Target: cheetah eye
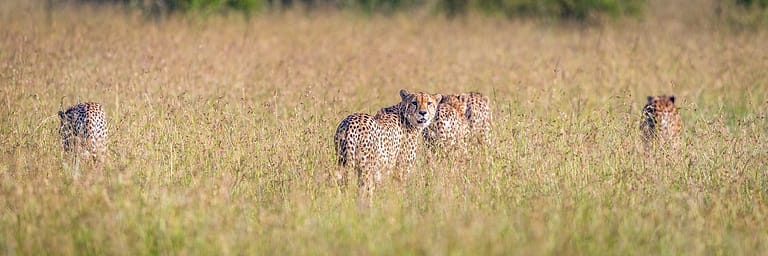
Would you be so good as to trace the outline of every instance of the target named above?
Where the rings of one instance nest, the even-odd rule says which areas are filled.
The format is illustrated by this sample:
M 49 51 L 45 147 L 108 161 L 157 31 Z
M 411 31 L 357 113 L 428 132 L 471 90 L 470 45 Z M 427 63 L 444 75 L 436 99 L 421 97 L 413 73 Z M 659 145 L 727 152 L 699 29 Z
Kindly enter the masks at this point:
M 417 101 L 413 101 L 412 104 L 412 105 L 416 106 L 418 104 Z
M 432 102 L 427 102 L 427 105 L 432 105 Z

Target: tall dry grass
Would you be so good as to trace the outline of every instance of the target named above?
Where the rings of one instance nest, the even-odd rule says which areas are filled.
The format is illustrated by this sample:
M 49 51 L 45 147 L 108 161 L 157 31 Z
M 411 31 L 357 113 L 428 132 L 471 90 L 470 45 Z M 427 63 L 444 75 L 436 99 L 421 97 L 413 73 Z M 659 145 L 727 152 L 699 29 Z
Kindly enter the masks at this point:
M 4 1 L 0 4 L 0 250 L 6 254 L 515 254 L 753 254 L 768 252 L 768 121 L 768 52 L 766 31 L 734 32 L 715 23 L 653 10 L 645 20 L 601 27 L 565 27 L 474 17 L 452 22 L 429 16 L 360 18 L 341 13 L 307 16 L 296 13 L 264 15 L 245 22 L 241 17 L 173 18 L 157 24 L 130 12 L 102 7 L 61 6 L 47 14 L 40 2 Z M 433 92 L 479 91 L 491 97 L 494 110 L 493 145 L 464 161 L 421 157 L 411 180 L 385 183 L 369 209 L 357 205 L 356 188 L 331 186 L 324 176 L 336 170 L 332 139 L 336 124 L 350 112 L 372 112 L 397 101 L 399 89 Z M 86 99 L 104 104 L 111 129 L 109 160 L 103 172 L 94 171 L 63 155 L 58 136 L 56 110 Z M 657 161 L 647 161 L 640 150 L 638 123 L 645 95 L 676 94 L 686 128 L 682 152 L 662 152 Z

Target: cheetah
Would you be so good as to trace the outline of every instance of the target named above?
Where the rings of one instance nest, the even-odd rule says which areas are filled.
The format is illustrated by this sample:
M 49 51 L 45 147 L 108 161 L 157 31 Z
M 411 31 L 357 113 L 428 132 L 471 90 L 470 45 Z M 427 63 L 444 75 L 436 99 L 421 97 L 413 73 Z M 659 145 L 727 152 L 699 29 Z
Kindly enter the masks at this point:
M 471 139 L 478 144 L 482 144 L 489 145 L 491 140 L 490 133 L 492 122 L 492 114 L 490 106 L 490 100 L 488 97 L 476 92 L 471 92 L 469 93 L 463 93 L 458 95 L 459 99 L 467 105 L 465 116 L 469 122 L 470 131 L 470 139 Z
M 469 121 L 466 116 L 468 105 L 462 101 L 458 95 L 444 95 L 439 105 L 435 119 L 428 128 L 424 129 L 423 136 L 428 146 L 434 150 L 439 149 L 446 150 L 447 152 L 456 151 L 466 153 L 466 140 L 470 130 Z
M 106 155 L 108 130 L 106 124 L 105 114 L 100 104 L 93 102 L 85 102 L 70 107 L 64 111 L 59 111 L 58 114 L 60 118 L 60 134 L 62 138 L 62 144 L 65 152 L 71 152 L 85 158 L 89 158 L 99 164 L 104 162 Z
M 462 115 L 467 120 L 469 127 L 469 132 L 466 136 L 466 139 L 474 144 L 482 145 L 486 145 L 490 144 L 490 133 L 492 122 L 492 115 L 490 107 L 490 101 L 488 97 L 476 92 L 468 92 L 470 93 L 465 93 L 449 95 L 444 95 L 443 102 L 447 96 L 457 97 L 463 106 L 458 107 L 464 111 Z M 442 129 L 434 127 L 429 129 L 434 132 L 438 132 Z M 425 135 L 425 138 L 431 137 L 433 139 L 438 137 Z M 436 126 L 438 124 L 433 122 L 432 126 Z
M 389 171 L 396 167 L 403 169 L 408 173 L 415 159 L 419 137 L 423 131 L 434 119 L 438 103 L 443 98 L 440 94 L 416 93 L 411 93 L 404 89 L 400 91 L 401 102 L 394 106 L 383 108 L 374 115 L 362 113 L 355 113 L 351 114 L 341 121 L 336 130 L 334 139 L 339 166 L 354 168 L 358 176 L 358 185 L 368 194 L 372 193 L 376 184 L 381 181 L 383 171 Z M 343 181 L 345 172 L 340 172 L 337 178 Z
M 643 117 L 640 126 L 643 141 L 647 149 L 654 140 L 663 146 L 669 146 L 673 149 L 678 149 L 681 137 L 682 121 L 677 110 L 675 103 L 675 96 L 660 95 L 662 96 L 647 96 L 647 103 L 643 109 Z

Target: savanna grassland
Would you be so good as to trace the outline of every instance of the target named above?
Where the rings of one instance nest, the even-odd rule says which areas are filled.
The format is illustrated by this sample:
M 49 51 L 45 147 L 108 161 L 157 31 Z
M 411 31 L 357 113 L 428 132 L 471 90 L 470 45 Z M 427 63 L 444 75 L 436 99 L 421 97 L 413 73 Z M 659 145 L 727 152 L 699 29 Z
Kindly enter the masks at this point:
M 710 3 L 652 1 L 644 18 L 596 26 L 579 26 L 475 16 L 452 20 L 422 13 L 366 17 L 344 12 L 318 13 L 289 12 L 257 15 L 249 20 L 237 15 L 196 18 L 173 16 L 158 22 L 112 6 L 59 6 L 46 13 L 43 1 L 0 1 L 0 253 L 13 255 L 274 254 L 466 254 L 751 255 L 768 253 L 768 32 L 761 29 L 738 30 L 708 17 Z M 493 144 L 463 158 L 420 157 L 411 177 L 404 181 L 385 180 L 368 207 L 359 204 L 356 186 L 335 186 L 327 176 L 337 170 L 332 136 L 339 121 L 351 112 L 373 112 L 397 102 L 401 90 L 451 93 L 477 91 L 490 96 L 494 113 Z M 56 111 L 81 101 L 102 102 L 109 119 L 110 136 L 108 160 L 100 172 L 62 153 Z M 655 161 L 645 158 L 639 138 L 640 111 L 647 95 L 675 94 L 684 123 L 684 145 L 678 153 L 660 149 Z

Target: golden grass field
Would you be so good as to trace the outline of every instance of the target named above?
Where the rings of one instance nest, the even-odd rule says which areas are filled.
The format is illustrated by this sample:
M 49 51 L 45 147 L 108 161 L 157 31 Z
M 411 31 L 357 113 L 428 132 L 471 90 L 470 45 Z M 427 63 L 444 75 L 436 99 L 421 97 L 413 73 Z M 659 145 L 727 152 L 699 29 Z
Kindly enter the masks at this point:
M 602 26 L 582 27 L 473 16 L 453 21 L 423 13 L 365 17 L 345 12 L 262 14 L 248 21 L 239 16 L 196 18 L 171 17 L 161 23 L 145 19 L 139 14 L 109 7 L 61 6 L 46 14 L 42 1 L 0 1 L 0 255 L 88 254 L 105 255 L 183 254 L 226 255 L 384 254 L 549 255 L 760 255 L 768 251 L 768 32 L 762 29 L 738 31 L 707 18 L 707 3 L 653 1 L 644 18 Z M 435 93 L 480 92 L 490 97 L 494 114 L 493 144 L 463 159 L 420 157 L 408 181 L 385 180 L 368 207 L 359 205 L 356 186 L 336 187 L 326 176 L 337 170 L 333 141 L 336 126 L 349 112 L 374 112 L 399 101 L 399 89 Z M 103 103 L 110 122 L 109 157 L 103 171 L 95 171 L 62 153 L 56 111 L 85 100 Z M 660 150 L 656 162 L 644 158 L 639 133 L 640 112 L 647 95 L 675 94 L 684 123 L 684 145 L 679 153 Z

